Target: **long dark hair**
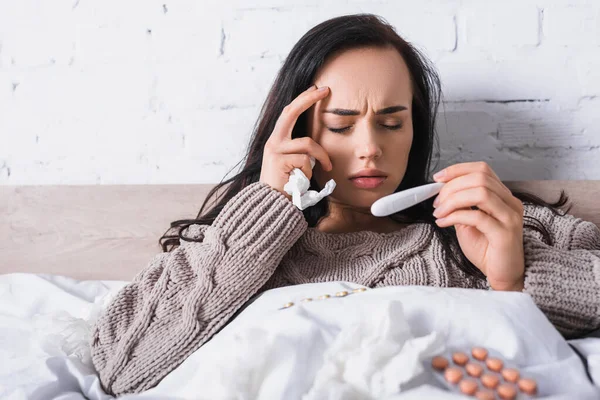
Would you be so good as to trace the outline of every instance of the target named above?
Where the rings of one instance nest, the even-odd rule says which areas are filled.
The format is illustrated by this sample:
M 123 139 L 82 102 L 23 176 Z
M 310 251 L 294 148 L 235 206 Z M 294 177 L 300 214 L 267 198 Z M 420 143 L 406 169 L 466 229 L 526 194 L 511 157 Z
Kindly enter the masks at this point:
M 174 221 L 159 241 L 163 251 L 170 251 L 180 244 L 180 240 L 193 240 L 182 235 L 183 230 L 192 224 L 212 224 L 227 202 L 246 186 L 259 180 L 265 143 L 271 134 L 284 107 L 312 84 L 318 70 L 332 53 L 359 47 L 373 47 L 382 48 L 392 46 L 400 53 L 407 65 L 412 79 L 413 97 L 412 113 L 414 136 L 405 176 L 396 191 L 430 183 L 431 163 L 433 150 L 439 148 L 434 125 L 442 93 L 439 76 L 431 63 L 421 52 L 399 36 L 393 27 L 382 18 L 371 14 L 357 14 L 337 17 L 326 21 L 309 30 L 291 50 L 278 74 L 262 108 L 246 153 L 244 166 L 235 176 L 222 181 L 209 192 L 196 218 Z M 444 248 L 446 256 L 470 276 L 485 279 L 484 275 L 461 253 L 454 227 L 444 228 L 437 227 L 433 215 L 433 198 L 391 216 L 396 221 L 406 223 L 424 222 L 432 225 Z M 550 204 L 531 194 L 520 192 L 512 192 L 521 201 L 551 208 L 554 213 L 569 200 L 562 190 L 560 198 L 556 203 Z M 309 226 L 314 227 L 328 212 L 328 201 L 322 201 L 303 211 Z M 307 118 L 305 112 L 299 118 L 292 132 L 292 138 L 307 136 Z M 532 218 L 526 224 L 542 233 L 546 241 L 550 243 L 550 236 L 541 223 Z M 310 187 L 319 189 L 317 182 L 312 178 Z M 213 202 L 212 207 L 205 211 L 208 202 Z

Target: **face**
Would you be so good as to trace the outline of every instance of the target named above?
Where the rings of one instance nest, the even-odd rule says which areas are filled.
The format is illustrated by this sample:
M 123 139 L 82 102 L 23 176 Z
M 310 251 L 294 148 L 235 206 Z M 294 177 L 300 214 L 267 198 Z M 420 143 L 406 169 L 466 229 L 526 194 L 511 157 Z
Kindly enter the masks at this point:
M 329 200 L 358 208 L 369 208 L 377 199 L 394 192 L 403 179 L 413 138 L 412 111 L 412 93 L 409 70 L 400 54 L 394 49 L 365 48 L 349 50 L 333 55 L 319 71 L 315 79 L 316 86 L 330 86 L 330 95 L 318 102 L 307 111 L 309 135 L 326 150 L 334 168 L 326 173 L 317 162 L 313 171 L 314 177 L 321 188 L 330 179 L 334 179 L 337 185 Z M 378 175 L 385 175 L 385 179 L 350 179 L 364 169 L 376 169 L 382 171 Z M 350 112 L 336 110 L 355 110 Z

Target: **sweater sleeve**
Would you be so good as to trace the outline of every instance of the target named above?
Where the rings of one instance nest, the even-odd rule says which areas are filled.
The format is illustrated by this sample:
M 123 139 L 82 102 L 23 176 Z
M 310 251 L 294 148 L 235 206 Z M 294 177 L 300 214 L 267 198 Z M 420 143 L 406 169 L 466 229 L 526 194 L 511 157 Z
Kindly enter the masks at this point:
M 577 337 L 600 327 L 600 231 L 596 225 L 568 214 L 563 216 L 554 214 L 547 208 L 538 206 L 526 205 L 525 215 L 537 219 L 547 230 L 551 239 L 550 243 L 545 242 L 540 233 L 530 228 L 524 228 L 525 276 L 524 292 L 529 293 L 535 302 L 557 329 L 567 338 Z
M 169 253 L 159 254 L 126 286 L 111 301 L 93 327 L 91 349 L 93 362 L 105 392 L 115 395 L 140 392 L 151 388 L 214 335 L 242 305 L 262 287 L 274 272 L 283 257 L 306 230 L 307 224 L 302 213 L 281 193 L 260 182 L 256 182 L 246 187 L 228 202 L 212 225 L 192 225 L 184 232 L 184 236 L 198 238 L 199 242 L 182 241 L 180 246 Z

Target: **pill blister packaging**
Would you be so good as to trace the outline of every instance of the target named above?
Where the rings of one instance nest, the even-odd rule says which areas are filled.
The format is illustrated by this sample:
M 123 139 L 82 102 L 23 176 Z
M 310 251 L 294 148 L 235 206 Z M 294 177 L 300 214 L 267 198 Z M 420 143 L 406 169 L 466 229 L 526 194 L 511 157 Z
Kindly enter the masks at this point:
M 523 400 L 536 398 L 539 390 L 536 380 L 529 376 L 523 376 L 519 368 L 509 363 L 496 351 L 482 347 L 475 347 L 468 349 L 451 349 L 428 360 L 428 366 L 433 372 L 437 379 L 446 387 L 454 392 L 473 397 L 479 400 Z

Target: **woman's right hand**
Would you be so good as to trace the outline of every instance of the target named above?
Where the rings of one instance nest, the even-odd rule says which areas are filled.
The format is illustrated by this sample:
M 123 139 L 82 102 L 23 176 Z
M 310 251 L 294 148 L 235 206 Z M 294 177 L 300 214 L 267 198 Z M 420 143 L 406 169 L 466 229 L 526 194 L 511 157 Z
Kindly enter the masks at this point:
M 306 176 L 310 180 L 312 176 L 312 170 L 310 162 L 311 156 L 318 160 L 325 171 L 330 171 L 332 167 L 331 161 L 325 150 L 310 137 L 292 139 L 292 131 L 299 116 L 318 101 L 326 97 L 329 93 L 329 88 L 325 86 L 318 89 L 314 85 L 302 93 L 284 108 L 271 135 L 265 144 L 261 169 L 260 181 L 283 193 L 287 198 L 292 199 L 283 188 L 288 181 L 290 172 L 295 168 L 299 168 Z

